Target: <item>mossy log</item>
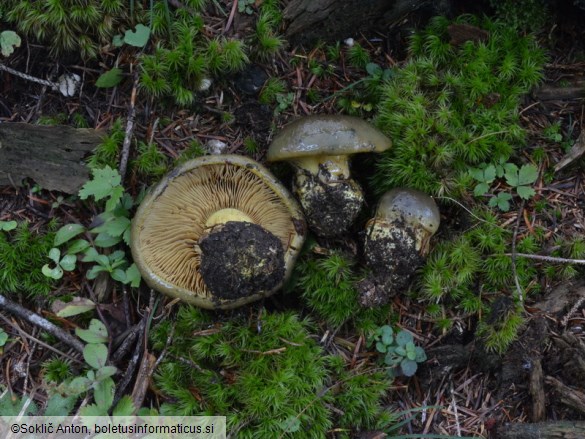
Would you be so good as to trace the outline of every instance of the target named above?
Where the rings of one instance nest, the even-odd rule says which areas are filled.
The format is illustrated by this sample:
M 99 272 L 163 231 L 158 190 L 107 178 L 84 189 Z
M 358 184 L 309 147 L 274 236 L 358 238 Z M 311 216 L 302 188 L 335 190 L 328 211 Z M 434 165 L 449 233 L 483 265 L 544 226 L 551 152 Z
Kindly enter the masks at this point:
M 31 178 L 44 189 L 61 191 L 69 194 L 76 193 L 79 189 L 89 178 L 89 172 L 86 166 L 82 163 L 82 159 L 98 145 L 105 133 L 91 129 L 79 129 L 67 126 L 41 126 L 24 123 L 0 123 L 0 186 L 14 185 L 21 186 L 24 178 Z
M 527 423 L 507 424 L 499 431 L 499 439 L 581 439 L 585 437 L 585 422 L 581 421 L 561 421 L 557 422 Z

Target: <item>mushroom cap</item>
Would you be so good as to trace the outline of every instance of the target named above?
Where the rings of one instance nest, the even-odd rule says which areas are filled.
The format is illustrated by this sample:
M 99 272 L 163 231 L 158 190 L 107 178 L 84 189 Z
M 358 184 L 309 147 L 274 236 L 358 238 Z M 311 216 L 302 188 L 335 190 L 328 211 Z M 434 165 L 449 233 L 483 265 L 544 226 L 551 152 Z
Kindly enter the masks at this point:
M 376 213 L 376 217 L 390 222 L 397 219 L 402 219 L 408 224 L 412 226 L 421 227 L 430 235 L 434 234 L 438 229 L 440 222 L 440 212 L 434 200 L 428 195 L 418 190 L 402 188 L 395 188 L 385 193 L 380 200 L 378 206 Z
M 201 157 L 187 162 L 170 172 L 146 196 L 140 205 L 132 222 L 131 249 L 134 260 L 146 283 L 153 289 L 201 307 L 227 309 L 237 307 L 269 295 L 276 291 L 291 274 L 294 262 L 300 251 L 306 234 L 306 225 L 299 206 L 292 196 L 265 167 L 246 157 L 234 155 Z M 241 211 L 257 225 L 278 238 L 283 247 L 285 276 L 282 281 L 271 289 L 240 297 L 226 299 L 213 294 L 206 285 L 200 272 L 201 256 L 200 240 L 209 230 L 205 223 L 216 211 L 234 209 Z
M 267 154 L 267 161 L 279 161 L 314 156 L 347 155 L 364 152 L 381 152 L 391 147 L 391 140 L 369 123 L 356 117 L 341 115 L 311 115 L 299 119 L 287 125 L 274 137 Z

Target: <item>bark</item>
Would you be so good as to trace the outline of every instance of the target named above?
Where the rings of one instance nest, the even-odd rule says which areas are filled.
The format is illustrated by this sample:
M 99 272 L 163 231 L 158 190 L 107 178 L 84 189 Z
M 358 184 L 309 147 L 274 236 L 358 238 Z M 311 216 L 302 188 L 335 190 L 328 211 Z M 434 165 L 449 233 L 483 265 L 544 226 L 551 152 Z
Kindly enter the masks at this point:
M 429 11 L 429 16 L 449 12 L 452 3 L 448 0 L 433 1 L 425 0 L 291 0 L 285 8 L 283 14 L 286 24 L 285 36 L 294 44 L 311 44 L 318 40 L 331 42 L 351 37 L 356 38 L 363 34 L 371 35 L 377 32 L 385 32 L 391 24 L 396 23 L 409 14 L 422 10 Z
M 67 126 L 42 126 L 23 123 L 0 123 L 0 186 L 12 185 L 21 186 L 24 178 L 31 178 L 44 189 L 61 191 L 69 194 L 76 193 L 79 189 L 89 178 L 89 172 L 86 166 L 82 163 L 82 159 L 98 145 L 105 133 L 91 129 L 78 129 Z
M 548 422 L 529 424 L 530 423 L 514 424 L 508 424 L 503 427 L 499 433 L 498 438 L 501 439 L 581 439 L 585 437 L 585 422 L 581 421 L 562 421 L 558 422 Z

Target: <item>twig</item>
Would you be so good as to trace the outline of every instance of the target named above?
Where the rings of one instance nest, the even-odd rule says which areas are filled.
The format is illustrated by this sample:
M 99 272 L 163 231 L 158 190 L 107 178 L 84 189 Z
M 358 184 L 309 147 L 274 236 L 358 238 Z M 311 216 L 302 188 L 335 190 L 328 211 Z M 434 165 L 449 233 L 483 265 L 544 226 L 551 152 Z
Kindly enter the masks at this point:
M 52 323 L 40 316 L 1 295 L 0 296 L 0 309 L 3 309 L 16 315 L 41 328 L 78 351 L 83 353 L 84 344 L 78 339 Z
M 518 279 L 516 265 L 516 242 L 520 221 L 525 204 L 525 201 L 523 200 L 520 207 L 517 217 L 516 222 L 513 233 L 512 242 L 512 254 L 511 259 L 512 265 L 512 269 L 514 280 L 520 303 L 523 303 L 523 292 Z
M 59 84 L 55 82 L 48 80 L 41 79 L 21 72 L 11 68 L 1 63 L 0 64 L 0 69 L 23 79 L 56 89 L 59 89 Z
M 131 142 L 134 129 L 134 125 L 136 113 L 135 103 L 138 90 L 139 75 L 137 69 L 134 73 L 134 81 L 131 95 L 130 104 L 126 127 L 119 168 L 119 172 L 123 180 L 124 179 L 127 168 L 130 151 Z
M 549 262 L 556 262 L 561 263 L 574 264 L 585 265 L 585 260 L 581 259 L 573 259 L 557 257 L 531 254 L 519 253 L 515 253 L 515 257 L 521 257 Z M 504 256 L 512 256 L 512 253 L 505 253 Z
M 228 18 L 226 25 L 223 32 L 225 35 L 230 28 L 237 10 L 238 2 L 237 0 L 233 0 L 232 8 L 231 8 L 229 17 Z

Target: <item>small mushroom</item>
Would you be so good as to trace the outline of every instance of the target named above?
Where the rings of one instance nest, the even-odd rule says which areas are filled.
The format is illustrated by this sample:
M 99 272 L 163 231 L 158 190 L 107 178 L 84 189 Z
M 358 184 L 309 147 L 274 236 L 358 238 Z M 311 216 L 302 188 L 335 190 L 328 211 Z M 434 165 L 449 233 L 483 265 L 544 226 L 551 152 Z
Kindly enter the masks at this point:
M 132 235 L 131 248 L 134 260 L 144 279 L 151 288 L 201 307 L 227 309 L 243 305 L 267 296 L 278 290 L 290 275 L 295 260 L 302 246 L 307 230 L 300 208 L 291 195 L 266 168 L 251 159 L 234 155 L 204 156 L 187 162 L 167 175 L 143 200 L 132 222 Z
M 381 152 L 391 147 L 391 141 L 377 129 L 365 121 L 354 117 L 338 115 L 314 115 L 301 118 L 284 127 L 275 137 L 269 148 L 267 156 L 268 161 L 289 161 L 295 166 L 293 189 L 302 207 L 310 227 L 320 236 L 329 237 L 341 234 L 348 230 L 361 209 L 364 199 L 363 191 L 358 183 L 351 179 L 348 159 L 351 154 L 367 152 Z
M 381 197 L 374 217 L 367 223 L 364 246 L 364 262 L 371 271 L 371 275 L 357 286 L 360 291 L 360 302 L 365 306 L 373 306 L 385 304 L 397 292 L 407 287 L 415 271 L 424 261 L 429 249 L 431 236 L 437 231 L 440 223 L 440 215 L 437 205 L 431 197 L 419 191 L 411 189 L 393 189 Z

